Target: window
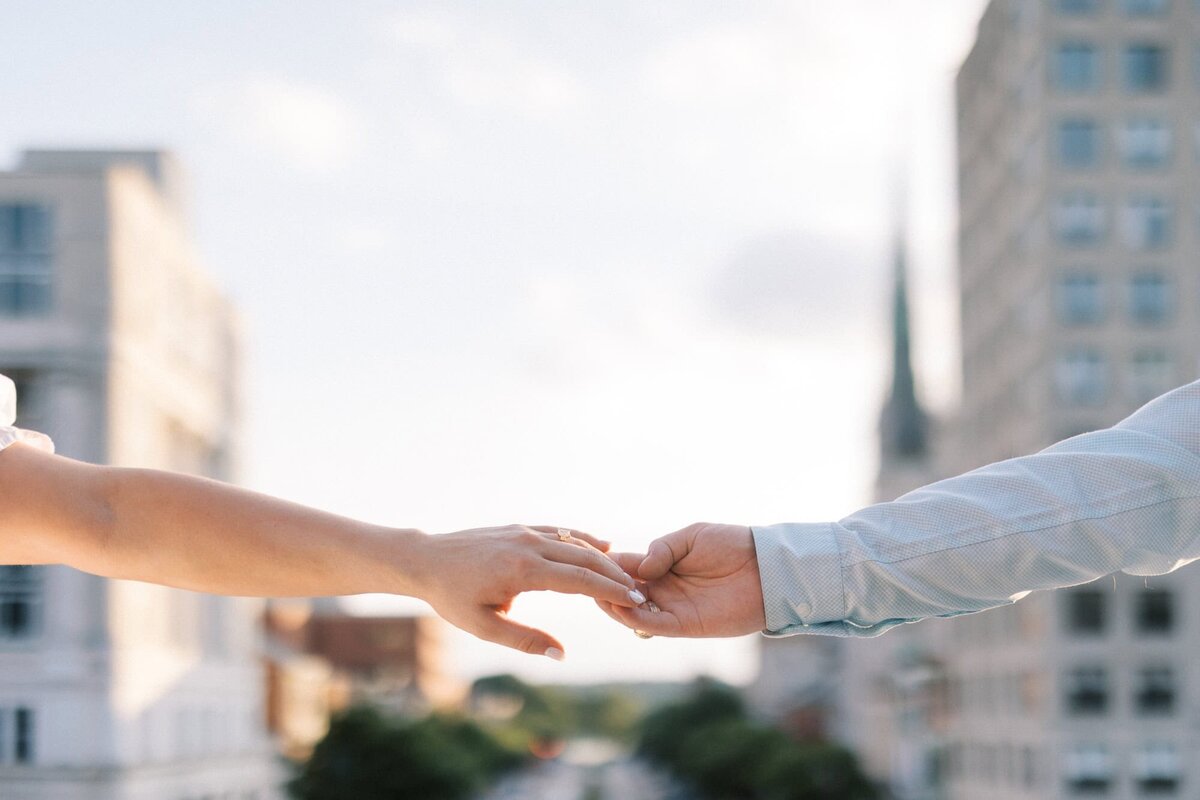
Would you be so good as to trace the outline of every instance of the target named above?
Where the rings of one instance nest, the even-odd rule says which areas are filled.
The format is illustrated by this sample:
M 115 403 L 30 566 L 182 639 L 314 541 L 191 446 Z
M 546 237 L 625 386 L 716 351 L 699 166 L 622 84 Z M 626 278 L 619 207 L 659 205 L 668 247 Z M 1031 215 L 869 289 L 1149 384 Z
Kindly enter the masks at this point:
M 45 313 L 51 304 L 51 215 L 48 207 L 32 204 L 10 204 L 0 204 L 0 314 L 23 315 Z
M 1065 708 L 1072 714 L 1078 715 L 1095 714 L 1102 714 L 1108 710 L 1109 689 L 1107 671 L 1102 667 L 1082 667 L 1070 671 L 1066 676 L 1064 691 Z
M 29 708 L 19 707 L 14 712 L 14 760 L 20 764 L 32 763 L 34 752 L 34 720 L 33 713 Z
M 1159 197 L 1145 196 L 1136 196 L 1128 199 L 1122 208 L 1121 225 L 1123 242 L 1128 248 L 1140 250 L 1160 248 L 1170 243 L 1172 210 L 1169 202 Z
M 1059 12 L 1066 14 L 1081 14 L 1094 12 L 1098 8 L 1099 0 L 1057 0 L 1056 6 Z
M 1131 363 L 1129 378 L 1131 399 L 1138 403 L 1144 403 L 1164 393 L 1176 385 L 1175 365 L 1167 351 L 1161 348 L 1145 348 L 1135 352 Z
M 1057 140 L 1058 162 L 1064 166 L 1071 168 L 1084 168 L 1096 166 L 1100 159 L 1100 139 L 1099 126 L 1094 120 L 1084 119 L 1070 119 L 1059 122 Z
M 1138 674 L 1138 680 L 1134 696 L 1134 706 L 1141 715 L 1166 715 L 1175 712 L 1176 692 L 1174 672 L 1170 667 L 1160 666 L 1143 667 Z
M 1160 15 L 1166 13 L 1169 9 L 1169 0 L 1121 0 L 1122 10 L 1127 14 L 1133 16 L 1141 16 Z
M 1077 405 L 1101 405 L 1107 400 L 1108 384 L 1108 366 L 1103 355 L 1094 349 L 1080 348 L 1068 352 L 1059 357 L 1056 372 L 1056 380 L 1059 397 L 1065 402 Z
M 1166 88 L 1168 80 L 1168 53 L 1165 47 L 1149 44 L 1134 44 L 1125 47 L 1122 59 L 1125 89 L 1132 92 L 1157 92 Z
M 34 747 L 35 735 L 33 711 L 26 707 L 17 707 L 12 709 L 0 708 L 0 764 L 10 763 L 23 764 L 33 763 L 34 758 Z
M 1107 595 L 1095 589 L 1081 589 L 1059 593 L 1064 603 L 1066 627 L 1069 632 L 1086 635 L 1099 635 L 1105 633 L 1107 626 Z
M 1081 43 L 1067 43 L 1059 46 L 1053 60 L 1054 76 L 1054 85 L 1059 89 L 1066 92 L 1084 92 L 1096 89 L 1100 83 L 1100 61 L 1098 52 L 1093 45 Z
M 1067 245 L 1082 246 L 1098 243 L 1104 233 L 1105 214 L 1101 202 L 1096 195 L 1086 192 L 1072 192 L 1060 198 L 1055 210 L 1054 221 L 1055 232 L 1059 241 Z
M 1112 782 L 1113 772 L 1108 750 L 1104 745 L 1096 744 L 1074 746 L 1066 755 L 1065 774 L 1068 789 L 1077 794 L 1102 794 L 1107 792 Z
M 1134 753 L 1133 764 L 1134 779 L 1141 793 L 1147 795 L 1174 795 L 1179 787 L 1181 776 L 1181 770 L 1178 757 L 1174 746 L 1166 743 L 1150 743 L 1142 746 Z
M 1137 595 L 1135 613 L 1137 631 L 1142 634 L 1153 635 L 1167 635 L 1173 631 L 1175 622 L 1175 609 L 1174 596 L 1171 592 L 1164 590 L 1147 589 L 1142 591 Z
M 1171 317 L 1172 308 L 1170 283 L 1166 277 L 1157 272 L 1143 272 L 1136 275 L 1131 279 L 1129 301 L 1129 313 L 1133 321 L 1146 325 L 1160 325 Z
M 1131 118 L 1123 122 L 1117 132 L 1117 141 L 1122 160 L 1125 165 L 1136 168 L 1149 168 L 1160 167 L 1168 163 L 1172 154 L 1172 131 L 1169 125 L 1160 119 L 1148 118 Z
M 1075 272 L 1063 276 L 1060 280 L 1057 291 L 1057 308 L 1059 319 L 1064 323 L 1070 325 L 1094 324 L 1101 321 L 1104 315 L 1104 303 L 1100 280 L 1096 275 L 1082 272 Z
M 39 633 L 41 625 L 42 568 L 33 566 L 0 566 L 0 642 L 32 639 Z

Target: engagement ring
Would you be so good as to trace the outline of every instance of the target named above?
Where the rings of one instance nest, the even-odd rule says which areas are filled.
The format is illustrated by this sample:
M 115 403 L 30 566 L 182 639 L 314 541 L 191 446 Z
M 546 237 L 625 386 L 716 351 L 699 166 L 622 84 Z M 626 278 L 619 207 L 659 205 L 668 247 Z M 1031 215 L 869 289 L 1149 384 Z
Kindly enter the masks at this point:
M 560 540 L 566 542 L 570 541 L 572 538 L 571 530 L 559 528 L 556 532 Z

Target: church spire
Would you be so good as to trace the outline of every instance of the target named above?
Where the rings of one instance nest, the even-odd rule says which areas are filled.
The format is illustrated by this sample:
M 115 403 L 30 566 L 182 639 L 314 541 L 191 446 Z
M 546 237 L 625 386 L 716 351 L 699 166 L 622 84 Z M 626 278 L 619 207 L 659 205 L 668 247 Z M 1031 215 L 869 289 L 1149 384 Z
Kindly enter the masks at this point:
M 916 396 L 915 380 L 911 354 L 911 337 L 907 281 L 906 245 L 902 221 L 898 227 L 893 254 L 894 278 L 892 318 L 893 354 L 891 391 L 882 411 L 880 425 L 882 455 L 885 461 L 919 459 L 928 453 L 927 418 Z

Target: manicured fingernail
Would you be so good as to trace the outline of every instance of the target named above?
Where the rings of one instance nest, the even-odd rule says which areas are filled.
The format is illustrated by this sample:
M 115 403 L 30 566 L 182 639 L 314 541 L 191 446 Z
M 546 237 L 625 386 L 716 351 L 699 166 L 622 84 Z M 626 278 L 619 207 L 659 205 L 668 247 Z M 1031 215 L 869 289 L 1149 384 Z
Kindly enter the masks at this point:
M 551 647 L 544 651 L 545 656 L 554 660 L 561 662 L 565 660 L 565 654 L 559 648 Z
M 646 602 L 646 597 L 639 591 L 635 589 L 628 592 L 628 596 L 635 604 L 640 605 Z

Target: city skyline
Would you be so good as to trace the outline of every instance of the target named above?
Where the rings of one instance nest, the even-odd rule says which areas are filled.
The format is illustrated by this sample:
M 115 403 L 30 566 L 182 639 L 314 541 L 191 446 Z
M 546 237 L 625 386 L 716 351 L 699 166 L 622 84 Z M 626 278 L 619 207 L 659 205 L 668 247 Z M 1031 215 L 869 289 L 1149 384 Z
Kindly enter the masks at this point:
M 698 517 L 750 523 L 839 516 L 870 500 L 874 412 L 885 384 L 891 193 L 899 163 L 910 161 L 917 347 L 935 408 L 954 401 L 953 234 L 951 75 L 966 50 L 981 3 L 931 2 L 901 11 L 886 2 L 771 4 L 736 11 L 715 3 L 540 10 L 524 3 L 493 10 L 460 5 L 366 4 L 333 14 L 316 4 L 170 11 L 143 2 L 118 15 L 80 3 L 42 4 L 23 13 L 0 36 L 16 65 L 0 92 L 12 120 L 0 138 L 10 164 L 23 146 L 158 144 L 175 150 L 190 170 L 198 246 L 244 314 L 249 355 L 246 483 L 254 488 L 379 522 L 439 531 L 497 522 L 558 522 L 595 530 L 629 549 Z M 520 603 L 516 614 L 564 636 L 570 658 L 565 668 L 459 639 L 455 646 L 466 675 L 512 670 L 539 681 L 685 676 L 705 670 L 739 681 L 753 674 L 753 643 L 638 642 L 577 599 L 538 597 Z M 51 73 L 61 78 L 52 90 L 33 91 Z

